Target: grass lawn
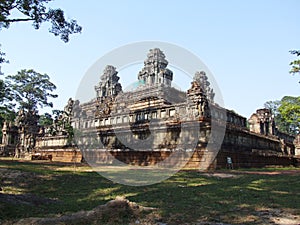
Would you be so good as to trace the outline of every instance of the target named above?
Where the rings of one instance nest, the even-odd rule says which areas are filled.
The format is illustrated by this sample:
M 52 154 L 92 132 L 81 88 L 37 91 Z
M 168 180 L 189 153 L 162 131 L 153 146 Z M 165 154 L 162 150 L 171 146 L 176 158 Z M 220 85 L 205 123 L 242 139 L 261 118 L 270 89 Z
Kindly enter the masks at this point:
M 196 171 L 181 171 L 163 182 L 149 186 L 135 187 L 117 184 L 92 171 L 88 166 L 77 166 L 76 168 L 71 164 L 43 162 L 18 161 L 1 158 L 0 163 L 1 188 L 0 197 L 5 195 L 13 197 L 17 195 L 34 195 L 38 199 L 32 204 L 10 201 L 0 201 L 0 223 L 28 217 L 41 217 L 93 209 L 93 208 L 119 196 L 123 196 L 130 201 L 142 206 L 156 208 L 156 215 L 163 224 L 196 224 L 202 222 L 220 222 L 230 224 L 269 224 L 277 219 L 290 217 L 290 221 L 298 221 L 300 212 L 300 169 L 289 168 L 297 171 L 292 174 L 281 173 L 273 175 L 265 174 L 245 173 L 245 170 L 232 171 L 216 171 L 221 174 L 231 174 L 232 176 L 225 177 L 214 174 L 207 174 Z M 257 171 L 286 171 L 288 168 L 268 168 L 264 170 L 260 169 Z M 256 171 L 251 168 L 251 172 Z

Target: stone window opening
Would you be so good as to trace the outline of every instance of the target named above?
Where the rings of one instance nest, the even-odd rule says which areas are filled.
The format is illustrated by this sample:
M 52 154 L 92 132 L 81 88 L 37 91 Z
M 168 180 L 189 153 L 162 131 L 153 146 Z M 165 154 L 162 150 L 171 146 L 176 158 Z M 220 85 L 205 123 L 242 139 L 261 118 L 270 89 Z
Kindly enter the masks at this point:
M 155 76 L 151 76 L 151 84 L 154 84 L 155 82 Z
M 121 118 L 119 117 L 117 117 L 117 121 L 116 122 L 117 124 L 121 123 Z
M 148 114 L 146 113 L 144 113 L 144 120 L 147 120 L 148 118 Z
M 170 109 L 169 111 L 169 115 L 170 117 L 175 116 L 175 109 Z
M 264 134 L 264 125 L 263 121 L 260 121 L 260 133 L 263 134 Z
M 157 112 L 155 111 L 153 112 L 152 113 L 152 118 L 155 119 L 157 118 Z

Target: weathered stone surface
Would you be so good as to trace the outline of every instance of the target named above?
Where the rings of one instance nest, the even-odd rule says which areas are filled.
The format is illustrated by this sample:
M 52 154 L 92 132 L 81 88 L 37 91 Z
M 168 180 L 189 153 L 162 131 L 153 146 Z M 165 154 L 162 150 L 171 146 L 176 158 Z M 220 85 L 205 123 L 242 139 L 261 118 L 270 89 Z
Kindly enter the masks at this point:
M 45 155 L 51 155 L 53 160 L 64 161 L 81 161 L 83 155 L 79 152 L 82 143 L 87 143 L 94 148 L 91 156 L 99 163 L 113 163 L 114 159 L 130 164 L 146 166 L 156 164 L 170 157 L 172 152 L 181 151 L 188 153 L 193 150 L 186 168 L 211 168 L 226 167 L 226 158 L 231 157 L 235 167 L 254 166 L 260 166 L 272 164 L 288 165 L 297 164 L 299 160 L 294 156 L 300 154 L 299 135 L 293 144 L 295 137 L 278 131 L 271 111 L 267 109 L 259 109 L 249 119 L 250 130 L 247 126 L 247 120 L 233 111 L 220 107 L 214 100 L 215 95 L 205 71 L 196 72 L 190 88 L 186 92 L 172 88 L 173 72 L 167 68 L 168 62 L 163 52 L 159 48 L 150 50 L 143 68 L 138 74 L 138 80 L 135 86 L 125 91 L 119 81 L 118 72 L 114 66 L 108 65 L 104 70 L 99 83 L 95 86 L 96 98 L 84 103 L 70 99 L 62 114 L 58 115 L 54 124 L 43 132 L 38 132 L 34 111 L 27 114 L 20 111 L 15 124 L 4 124 L 3 131 L 3 144 L 0 148 L 0 152 L 7 152 L 10 148 L 17 149 L 21 148 L 23 152 L 38 152 Z M 70 141 L 69 130 L 69 125 L 82 133 L 77 141 L 78 148 Z M 186 160 L 186 155 L 182 154 L 173 159 L 176 165 Z M 222 141 L 220 149 L 208 149 L 207 145 L 216 146 L 216 143 Z M 225 129 L 225 136 L 223 141 L 218 135 L 222 129 Z M 113 160 L 107 154 L 113 155 Z
M 257 113 L 252 114 L 252 115 L 249 120 L 250 128 L 251 131 L 265 135 L 276 135 L 276 129 L 274 117 L 269 109 L 259 109 L 255 112 Z
M 250 121 L 250 131 L 247 127 L 247 119 L 233 112 L 218 106 L 214 101 L 214 92 L 204 71 L 196 72 L 190 88 L 186 93 L 170 87 L 174 75 L 167 67 L 168 63 L 162 51 L 158 49 L 151 49 L 145 61 L 144 67 L 138 75 L 138 84 L 135 89 L 121 92 L 117 95 L 107 93 L 101 98 L 101 102 L 90 102 L 82 106 L 90 116 L 94 111 L 93 105 L 96 105 L 95 120 L 94 127 L 90 127 L 90 132 L 95 132 L 94 136 L 99 136 L 101 143 L 99 147 L 99 156 L 94 152 L 99 163 L 106 163 L 106 154 L 101 154 L 106 151 L 113 155 L 115 159 L 129 164 L 142 165 L 153 165 L 162 161 L 169 157 L 170 152 L 182 149 L 187 150 L 192 149 L 196 150 L 186 167 L 200 168 L 210 156 L 205 153 L 207 145 L 211 138 L 211 123 L 220 124 L 226 124 L 226 134 L 220 152 L 214 161 L 208 166 L 213 167 L 226 166 L 226 156 L 234 156 L 236 166 L 249 166 L 249 156 L 254 160 L 253 165 L 263 165 L 263 159 L 266 158 L 265 164 L 277 163 L 292 164 L 289 156 L 293 154 L 292 136 L 283 135 L 278 139 L 273 118 L 270 111 L 262 109 L 253 114 Z M 192 130 L 184 130 L 184 124 L 191 124 L 199 128 Z M 93 124 L 88 118 L 79 123 L 83 124 Z M 281 157 L 277 162 L 272 158 Z M 188 143 L 196 143 L 192 147 Z M 193 133 L 200 133 L 194 137 Z M 256 159 L 260 163 L 255 163 Z
M 295 139 L 294 141 L 295 149 L 295 154 L 296 156 L 300 156 L 300 134 L 298 134 Z
M 97 95 L 98 98 L 100 98 L 108 96 L 114 96 L 118 94 L 118 93 L 122 91 L 122 87 L 120 83 L 118 82 L 120 78 L 117 76 L 118 72 L 117 73 L 116 68 L 110 65 L 109 65 L 104 69 L 103 74 L 101 77 L 101 81 L 99 83 L 95 88 Z
M 138 79 L 141 84 L 148 85 L 163 84 L 167 86 L 171 86 L 171 82 L 173 78 L 173 72 L 167 68 L 168 62 L 165 58 L 165 56 L 163 52 L 158 48 L 153 48 L 155 49 L 151 49 L 147 56 L 147 58 L 144 63 L 144 68 L 140 71 L 138 75 Z

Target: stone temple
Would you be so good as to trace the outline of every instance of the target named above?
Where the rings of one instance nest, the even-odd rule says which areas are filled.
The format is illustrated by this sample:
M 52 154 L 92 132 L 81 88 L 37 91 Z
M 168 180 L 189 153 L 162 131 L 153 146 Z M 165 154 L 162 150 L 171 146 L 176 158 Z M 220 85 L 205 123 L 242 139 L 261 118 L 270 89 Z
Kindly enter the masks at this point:
M 267 109 L 259 109 L 248 120 L 231 110 L 224 109 L 215 102 L 215 95 L 205 71 L 196 71 L 190 87 L 186 92 L 177 89 L 172 86 L 172 82 L 175 75 L 168 67 L 168 62 L 162 50 L 155 48 L 149 51 L 143 67 L 137 75 L 137 81 L 135 87 L 127 91 L 123 91 L 117 69 L 111 65 L 106 66 L 98 84 L 95 84 L 95 98 L 88 102 L 84 103 L 70 99 L 61 117 L 57 118 L 55 132 L 49 132 L 49 128 L 39 128 L 40 132 L 31 132 L 32 144 L 28 150 L 20 141 L 24 125 L 18 124 L 3 127 L 3 140 L 1 150 L 7 154 L 14 154 L 17 148 L 19 155 L 33 155 L 50 156 L 51 160 L 64 161 L 70 161 L 95 160 L 99 163 L 108 164 L 116 160 L 127 164 L 145 166 L 154 165 L 167 159 L 173 155 L 173 161 L 188 168 L 219 168 L 228 166 L 228 157 L 232 161 L 235 167 L 244 167 L 274 165 L 299 165 L 300 161 L 299 137 L 295 137 L 278 131 L 271 111 Z M 69 138 L 66 125 L 68 121 L 75 131 L 75 138 L 72 142 Z

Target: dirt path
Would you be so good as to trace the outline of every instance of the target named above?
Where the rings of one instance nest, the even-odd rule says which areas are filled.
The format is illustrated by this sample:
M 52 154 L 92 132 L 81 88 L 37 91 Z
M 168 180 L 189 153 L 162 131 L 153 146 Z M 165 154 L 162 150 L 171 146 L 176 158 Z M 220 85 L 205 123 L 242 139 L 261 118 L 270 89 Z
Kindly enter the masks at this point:
M 203 172 L 199 172 L 202 174 L 206 176 L 212 177 L 227 178 L 231 178 L 236 177 L 239 175 L 247 174 L 260 175 L 268 175 L 272 176 L 277 175 L 300 175 L 300 169 L 290 169 L 292 170 L 287 170 L 269 171 L 249 171 L 235 170 L 221 171 Z
M 248 174 L 265 175 L 285 175 L 283 174 L 290 175 L 300 175 L 300 170 L 284 170 L 280 171 L 238 171 L 233 173 L 244 174 Z

